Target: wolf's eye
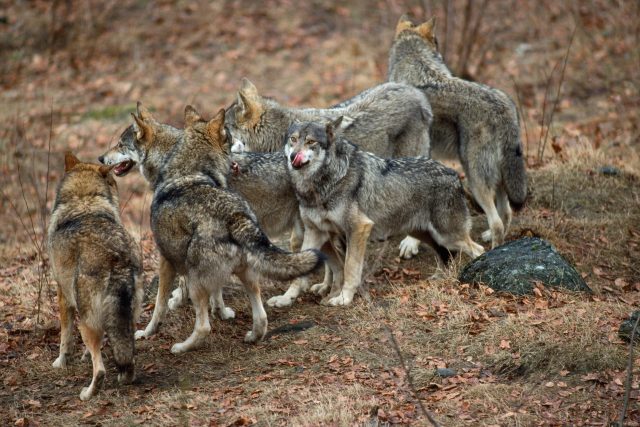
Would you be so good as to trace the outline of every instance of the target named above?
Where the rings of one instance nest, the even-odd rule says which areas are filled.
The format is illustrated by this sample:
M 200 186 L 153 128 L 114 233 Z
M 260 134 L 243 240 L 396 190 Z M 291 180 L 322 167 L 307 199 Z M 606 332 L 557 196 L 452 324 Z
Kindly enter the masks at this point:
M 295 136 L 291 136 L 290 138 L 290 142 L 294 144 L 297 142 L 297 138 Z
M 305 145 L 310 146 L 315 146 L 317 143 L 317 141 L 313 140 L 307 140 L 305 143 Z

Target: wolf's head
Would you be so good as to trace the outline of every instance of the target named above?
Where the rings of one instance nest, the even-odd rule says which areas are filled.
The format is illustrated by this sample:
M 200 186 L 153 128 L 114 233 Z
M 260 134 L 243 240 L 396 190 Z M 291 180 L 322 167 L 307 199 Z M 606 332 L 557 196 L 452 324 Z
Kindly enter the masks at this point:
M 435 17 L 419 25 L 414 25 L 404 14 L 398 22 L 393 43 L 390 51 L 389 70 L 389 78 L 394 81 L 405 82 L 412 85 L 418 85 L 423 84 L 420 75 L 427 69 L 450 76 L 450 72 L 447 68 L 438 49 L 438 40 L 435 34 Z
M 438 41 L 435 32 L 435 17 L 419 25 L 414 25 L 405 14 L 399 20 L 396 29 L 394 41 L 396 41 L 403 38 L 419 36 L 423 41 L 424 43 L 428 44 L 430 48 L 436 51 L 438 50 Z
M 57 201 L 74 198 L 74 199 L 86 197 L 102 197 L 117 205 L 118 195 L 117 186 L 112 173 L 111 173 L 115 166 L 111 165 L 102 165 L 82 162 L 70 151 L 65 154 L 65 175 L 58 190 Z
M 237 100 L 226 110 L 225 121 L 226 125 L 233 137 L 232 152 L 248 151 L 267 152 L 274 152 L 282 149 L 282 137 L 289 123 L 284 113 L 284 109 L 274 100 L 260 96 L 256 87 L 247 79 L 243 77 L 241 85 L 237 93 Z
M 136 113 L 131 113 L 135 122 L 124 130 L 115 146 L 98 158 L 100 162 L 106 165 L 115 165 L 113 169 L 114 174 L 119 177 L 125 176 L 135 165 L 139 165 L 143 174 L 151 183 L 174 146 L 179 140 L 181 136 L 181 131 L 168 125 L 157 122 L 148 109 L 138 102 Z
M 308 174 L 312 174 L 324 166 L 325 161 L 335 150 L 335 141 L 336 133 L 341 129 L 342 116 L 335 120 L 324 125 L 316 122 L 311 122 L 295 123 L 291 125 L 287 133 L 284 150 L 288 160 L 288 166 L 290 170 L 294 170 Z

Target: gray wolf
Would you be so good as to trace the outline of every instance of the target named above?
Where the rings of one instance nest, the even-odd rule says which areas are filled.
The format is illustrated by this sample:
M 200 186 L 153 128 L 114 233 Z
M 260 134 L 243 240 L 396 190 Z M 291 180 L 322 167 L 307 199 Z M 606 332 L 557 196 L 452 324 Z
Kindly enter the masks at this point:
M 299 213 L 298 202 L 288 175 L 285 156 L 280 152 L 271 153 L 233 152 L 232 146 L 232 166 L 228 181 L 230 187 L 246 199 L 256 216 L 261 227 L 270 238 L 275 237 L 291 230 L 290 249 L 295 252 L 300 250 L 303 231 Z M 121 162 L 129 156 L 125 153 L 135 151 L 136 141 L 136 125 L 132 124 L 123 131 L 116 146 L 98 159 L 109 164 Z M 211 295 L 210 304 L 212 316 L 217 312 L 221 319 L 231 319 L 236 315 L 231 308 L 225 306 L 221 295 Z M 178 140 L 185 132 L 181 129 L 175 128 L 167 124 L 160 124 L 151 120 L 150 126 L 157 126 L 156 133 L 162 133 L 167 138 Z M 172 293 L 167 305 L 172 311 L 182 305 L 186 298 L 186 287 L 178 286 Z
M 346 255 L 343 264 L 338 256 L 327 251 L 328 262 L 333 274 L 331 292 L 322 302 L 333 306 L 350 304 L 361 281 L 366 245 L 369 239 L 382 240 L 404 232 L 432 246 L 443 262 L 448 262 L 451 255 L 449 251 L 462 251 L 473 258 L 483 253 L 483 248 L 472 240 L 469 234 L 471 223 L 464 193 L 457 173 L 438 162 L 425 157 L 383 159 L 363 150 L 351 143 L 343 136 L 338 119 L 325 125 L 315 122 L 305 122 L 292 125 L 287 133 L 285 151 L 288 161 L 287 165 L 300 207 L 301 216 L 305 229 L 302 249 L 321 248 L 332 240 L 345 241 Z M 285 294 L 277 298 L 279 305 L 289 305 L 307 285 L 302 281 L 295 281 Z M 327 293 L 329 282 L 312 286 L 312 292 Z
M 388 80 L 408 84 L 422 90 L 428 98 L 433 110 L 434 119 L 431 129 L 431 148 L 433 159 L 459 158 L 468 180 L 470 189 L 475 200 L 487 215 L 489 229 L 483 233 L 483 239 L 492 241 L 492 248 L 502 243 L 512 218 L 511 206 L 518 210 L 525 202 L 527 194 L 527 179 L 521 143 L 518 116 L 513 102 L 505 93 L 485 85 L 468 81 L 452 76 L 439 53 L 434 20 L 415 26 L 405 16 L 399 19 L 389 57 Z
M 53 275 L 57 282 L 57 288 L 61 328 L 61 339 L 59 356 L 52 365 L 56 368 L 65 368 L 72 353 L 73 340 L 72 331 L 75 310 L 79 315 L 79 328 L 84 343 L 92 358 L 93 374 L 91 384 L 81 390 L 80 399 L 87 400 L 97 393 L 104 381 L 105 371 L 101 353 L 102 338 L 105 333 L 108 337 L 119 373 L 118 382 L 129 383 L 134 380 L 134 342 L 135 322 L 139 315 L 142 295 L 142 263 L 132 238 L 121 223 L 116 184 L 111 172 L 112 167 L 80 162 L 72 153 L 66 153 L 65 158 L 65 174 L 58 188 L 48 230 L 48 249 Z
M 411 86 L 395 83 L 385 83 L 369 89 L 355 98 L 347 105 L 326 109 L 304 108 L 292 108 L 284 106 L 272 99 L 260 96 L 255 86 L 245 77 L 237 94 L 237 100 L 227 109 L 226 121 L 235 141 L 249 151 L 270 152 L 282 150 L 285 132 L 295 122 L 318 120 L 328 121 L 343 116 L 342 129 L 346 138 L 363 149 L 385 158 L 430 155 L 429 127 L 432 121 L 431 109 L 427 100 L 421 91 Z M 409 237 L 401 243 L 401 256 L 406 257 L 417 251 L 418 241 Z
M 234 273 L 243 284 L 251 302 L 253 317 L 253 328 L 245 336 L 245 342 L 255 342 L 265 335 L 267 328 L 267 318 L 261 299 L 259 281 L 262 276 L 278 280 L 289 280 L 310 273 L 323 264 L 323 256 L 317 251 L 305 251 L 293 254 L 285 252 L 271 243 L 258 224 L 257 218 L 243 198 L 229 187 L 231 137 L 224 127 L 224 109 L 207 122 L 190 106 L 185 107 L 185 127 L 183 132 L 158 123 L 146 108 L 139 104 L 137 114 L 133 114 L 135 137 L 130 146 L 119 145 L 100 158 L 105 163 L 119 162 L 113 172 L 122 177 L 138 163 L 155 194 L 151 206 L 151 228 L 160 252 L 159 288 L 153 315 L 145 330 L 136 332 L 136 338 L 145 337 L 155 333 L 166 312 L 168 295 L 176 275 L 185 277 L 189 294 L 194 306 L 196 318 L 193 334 L 183 342 L 174 344 L 171 350 L 175 355 L 199 347 L 210 332 L 208 312 L 210 294 L 222 305 L 222 287 Z

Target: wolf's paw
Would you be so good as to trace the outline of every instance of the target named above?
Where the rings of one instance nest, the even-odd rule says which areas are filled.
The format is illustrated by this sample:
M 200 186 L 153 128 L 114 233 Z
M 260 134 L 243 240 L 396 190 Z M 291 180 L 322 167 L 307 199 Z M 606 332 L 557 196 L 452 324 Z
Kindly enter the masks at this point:
M 408 236 L 401 241 L 399 246 L 400 252 L 400 257 L 405 259 L 409 259 L 418 254 L 420 241 L 412 237 Z
M 293 302 L 292 298 L 286 295 L 278 295 L 280 296 L 275 296 L 271 298 L 267 301 L 267 304 L 271 307 L 276 307 L 278 308 L 291 306 Z M 246 337 L 245 340 L 246 342 Z
M 329 289 L 329 285 L 322 282 L 323 283 L 318 283 L 313 285 L 310 289 L 310 291 L 316 294 L 321 296 L 326 295 Z
M 147 338 L 152 335 L 153 335 L 153 333 L 149 331 L 149 333 L 146 328 L 145 330 L 139 330 L 135 332 L 134 336 L 136 340 L 142 339 L 143 338 Z
M 183 343 L 177 343 L 172 346 L 170 350 L 172 354 L 177 355 L 187 352 L 189 350 L 187 344 Z
M 105 370 L 100 370 L 92 381 L 92 382 L 88 387 L 84 387 L 81 391 L 79 398 L 83 401 L 88 400 L 96 394 L 98 390 L 100 390 L 104 381 L 105 377 Z
M 259 335 L 257 334 L 252 330 L 247 332 L 244 338 L 244 342 L 247 343 L 255 343 L 259 341 L 263 338 L 266 333 L 266 328 L 265 326 L 265 330 L 260 333 Z
M 353 294 L 349 292 L 342 291 L 342 292 L 334 297 L 323 300 L 322 303 L 323 305 L 334 306 L 345 306 L 350 305 L 353 299 Z
M 91 387 L 83 387 L 79 396 L 82 401 L 86 401 L 90 399 L 93 395 L 93 390 L 92 392 Z
M 174 310 L 178 308 L 183 305 L 184 298 L 183 294 L 183 290 L 179 287 L 172 292 L 171 297 L 168 301 L 168 306 L 170 310 Z
M 481 238 L 483 242 L 491 242 L 492 240 L 492 233 L 490 229 L 488 229 L 481 233 Z
M 135 377 L 135 375 L 133 371 L 127 371 L 129 372 L 125 372 L 119 373 L 117 379 L 119 384 L 130 384 L 134 381 Z
M 59 369 L 60 368 L 65 368 L 67 365 L 67 361 L 66 357 L 61 355 L 52 363 L 52 367 L 55 368 Z
M 234 310 L 229 307 L 222 307 L 224 308 L 218 310 L 219 315 L 222 320 L 226 320 L 235 318 L 235 314 Z

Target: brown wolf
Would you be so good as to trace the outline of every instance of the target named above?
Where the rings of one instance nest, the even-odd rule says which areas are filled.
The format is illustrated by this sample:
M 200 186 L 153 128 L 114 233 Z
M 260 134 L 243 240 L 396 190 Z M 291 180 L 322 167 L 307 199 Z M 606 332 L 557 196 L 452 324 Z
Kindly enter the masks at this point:
M 527 179 L 521 143 L 518 116 L 513 102 L 505 93 L 482 84 L 471 82 L 452 76 L 438 51 L 434 20 L 415 26 L 403 16 L 398 23 L 395 36 L 389 57 L 389 80 L 412 85 L 424 91 L 432 107 L 434 118 L 430 134 L 432 156 L 437 159 L 459 158 L 469 181 L 469 186 L 476 201 L 486 213 L 490 229 L 483 233 L 483 239 L 492 241 L 492 247 L 501 244 L 511 222 L 512 214 L 510 203 L 516 210 L 524 204 L 527 194 Z
M 132 238 L 125 229 L 120 220 L 116 183 L 111 173 L 112 167 L 80 162 L 74 155 L 67 153 L 65 157 L 65 175 L 58 189 L 48 231 L 48 248 L 53 274 L 58 284 L 58 297 L 61 327 L 61 340 L 59 356 L 53 364 L 55 368 L 65 367 L 72 352 L 72 331 L 74 311 L 79 313 L 79 327 L 83 341 L 92 357 L 93 375 L 91 385 L 82 389 L 80 399 L 86 400 L 92 397 L 101 387 L 106 375 L 100 349 L 104 332 L 108 337 L 119 372 L 118 378 L 119 382 L 131 382 L 134 377 L 134 342 L 135 322 L 139 315 L 142 292 L 142 263 Z

